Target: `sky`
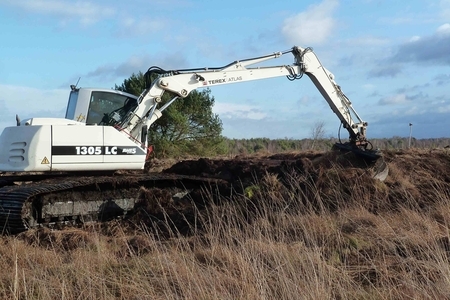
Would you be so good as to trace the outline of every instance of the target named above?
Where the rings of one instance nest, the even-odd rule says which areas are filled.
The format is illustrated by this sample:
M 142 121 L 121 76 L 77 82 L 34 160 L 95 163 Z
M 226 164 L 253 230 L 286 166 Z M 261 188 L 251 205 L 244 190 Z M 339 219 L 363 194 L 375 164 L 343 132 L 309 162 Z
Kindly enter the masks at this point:
M 429 138 L 450 137 L 450 0 L 355 0 L 291 1 L 229 0 L 225 1 L 169 0 L 131 0 L 127 1 L 105 0 L 0 0 L 0 130 L 7 126 L 16 126 L 15 115 L 23 119 L 34 117 L 64 117 L 71 83 L 83 87 L 114 88 L 134 73 L 143 72 L 155 65 L 165 69 L 175 69 L 224 66 L 233 61 L 260 56 L 290 49 L 294 46 L 311 47 L 324 65 L 331 72 L 361 118 L 368 123 L 367 139 L 399 137 Z M 216 101 L 213 110 L 223 121 L 223 135 L 230 138 L 278 138 L 299 139 L 312 137 L 314 129 L 322 123 L 325 137 L 338 137 L 340 122 L 308 77 L 304 76 L 301 80 L 290 81 L 285 78 L 270 79 L 213 87 L 210 92 Z M 275 66 L 293 63 L 293 56 L 289 54 L 265 64 Z M 347 138 L 347 133 L 341 132 L 340 137 Z

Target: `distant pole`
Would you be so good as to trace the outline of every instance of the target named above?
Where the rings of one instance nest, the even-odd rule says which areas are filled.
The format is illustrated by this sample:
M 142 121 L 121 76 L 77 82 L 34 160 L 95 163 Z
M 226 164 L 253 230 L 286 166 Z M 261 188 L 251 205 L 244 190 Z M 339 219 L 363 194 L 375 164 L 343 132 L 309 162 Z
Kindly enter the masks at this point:
M 410 123 L 409 124 L 410 129 L 409 142 L 409 148 L 411 148 L 411 144 L 412 130 L 412 125 L 414 124 Z

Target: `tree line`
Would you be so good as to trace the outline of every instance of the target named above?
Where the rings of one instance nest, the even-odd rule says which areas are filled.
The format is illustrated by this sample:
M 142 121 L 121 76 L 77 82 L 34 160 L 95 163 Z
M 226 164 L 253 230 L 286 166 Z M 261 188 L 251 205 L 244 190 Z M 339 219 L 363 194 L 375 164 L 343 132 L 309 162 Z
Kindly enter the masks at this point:
M 334 144 L 339 140 L 335 138 L 324 138 L 316 139 L 312 138 L 298 139 L 274 139 L 262 138 L 240 139 L 232 139 L 224 138 L 226 153 L 230 155 L 265 153 L 275 153 L 297 151 L 306 151 L 310 150 L 325 151 L 329 151 Z M 391 137 L 393 138 L 371 139 L 370 141 L 374 149 L 387 150 L 400 150 L 409 148 L 409 137 Z M 411 148 L 424 149 L 436 149 L 441 148 L 450 150 L 450 138 L 439 138 L 419 139 L 411 138 Z

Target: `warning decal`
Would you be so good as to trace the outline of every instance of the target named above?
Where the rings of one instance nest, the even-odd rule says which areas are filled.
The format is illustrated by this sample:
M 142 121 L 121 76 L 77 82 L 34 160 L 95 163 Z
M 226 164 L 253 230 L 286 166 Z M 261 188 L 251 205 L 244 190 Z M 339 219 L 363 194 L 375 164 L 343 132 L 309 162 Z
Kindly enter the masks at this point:
M 41 163 L 42 164 L 49 164 L 49 159 L 48 161 L 47 157 L 44 157 L 44 158 Z

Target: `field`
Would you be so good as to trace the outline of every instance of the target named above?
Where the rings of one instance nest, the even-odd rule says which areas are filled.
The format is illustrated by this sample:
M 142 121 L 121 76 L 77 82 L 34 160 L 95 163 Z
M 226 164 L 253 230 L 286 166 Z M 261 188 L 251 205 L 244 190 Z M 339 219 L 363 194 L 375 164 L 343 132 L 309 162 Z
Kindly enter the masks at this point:
M 369 169 L 361 165 L 352 165 L 329 154 L 318 152 L 285 153 L 267 156 L 240 156 L 229 159 L 200 159 L 164 165 L 162 161 L 152 167 L 166 173 L 203 176 L 227 183 L 206 186 L 185 198 L 182 194 L 175 197 L 166 189 L 142 188 L 135 211 L 124 219 L 56 230 L 43 228 L 28 231 L 14 236 L 4 235 L 0 240 L 0 299 L 441 299 L 450 298 L 450 154 L 444 150 L 412 150 L 387 150 L 383 154 L 391 172 L 384 182 L 374 179 Z

